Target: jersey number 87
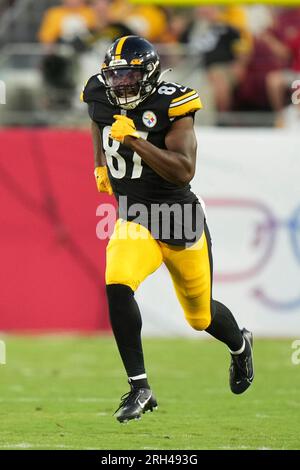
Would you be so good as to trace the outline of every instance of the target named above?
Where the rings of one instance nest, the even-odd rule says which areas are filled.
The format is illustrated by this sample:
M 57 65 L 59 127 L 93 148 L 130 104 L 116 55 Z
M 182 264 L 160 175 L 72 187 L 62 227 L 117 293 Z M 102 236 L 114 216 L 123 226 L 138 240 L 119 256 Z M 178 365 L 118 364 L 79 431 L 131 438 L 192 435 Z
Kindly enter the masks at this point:
M 108 166 L 112 176 L 117 179 L 121 179 L 125 177 L 126 173 L 126 161 L 124 157 L 119 153 L 120 142 L 109 138 L 111 126 L 106 126 L 103 130 L 103 137 L 102 141 L 105 154 Z M 143 170 L 142 161 L 140 156 L 134 151 L 132 158 L 133 167 L 132 168 L 132 172 L 130 178 L 133 179 L 140 178 Z M 140 137 L 146 140 L 148 136 L 148 132 L 139 131 Z M 112 163 L 114 158 L 116 166 Z

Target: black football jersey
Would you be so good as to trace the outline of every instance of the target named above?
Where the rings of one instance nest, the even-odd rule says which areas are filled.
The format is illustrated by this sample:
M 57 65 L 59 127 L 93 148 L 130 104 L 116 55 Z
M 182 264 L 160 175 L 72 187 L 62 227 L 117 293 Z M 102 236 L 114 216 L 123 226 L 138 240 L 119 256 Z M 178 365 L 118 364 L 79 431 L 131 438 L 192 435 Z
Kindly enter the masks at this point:
M 185 245 L 197 241 L 201 236 L 203 229 L 204 214 L 195 194 L 191 191 L 190 186 L 180 187 L 164 179 L 142 160 L 138 154 L 119 142 L 109 137 L 111 126 L 115 120 L 113 116 L 117 114 L 124 114 L 133 120 L 139 135 L 161 149 L 166 149 L 165 138 L 174 120 L 184 116 L 193 114 L 202 107 L 200 99 L 196 91 L 178 84 L 170 82 L 160 82 L 155 91 L 134 109 L 130 110 L 124 110 L 112 105 L 108 99 L 101 75 L 94 75 L 89 79 L 82 93 L 82 100 L 87 103 L 90 118 L 97 123 L 101 135 L 103 150 L 105 154 L 111 186 L 119 203 L 119 216 L 125 220 L 134 220 L 148 227 L 155 238 L 167 243 L 178 245 Z M 167 219 L 164 211 L 171 207 L 170 216 L 170 231 L 162 229 L 163 221 Z

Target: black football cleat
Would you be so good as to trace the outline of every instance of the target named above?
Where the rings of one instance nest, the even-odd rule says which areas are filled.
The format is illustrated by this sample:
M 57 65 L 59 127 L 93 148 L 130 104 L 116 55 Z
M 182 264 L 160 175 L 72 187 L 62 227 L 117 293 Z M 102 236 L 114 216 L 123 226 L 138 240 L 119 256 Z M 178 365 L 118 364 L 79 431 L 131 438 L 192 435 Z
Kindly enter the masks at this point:
M 129 392 L 122 396 L 120 405 L 114 414 L 120 423 L 125 423 L 129 421 L 134 419 L 139 420 L 144 412 L 152 411 L 157 408 L 157 402 L 151 390 L 144 388 L 136 389 L 132 388 Z
M 245 340 L 245 349 L 243 353 L 237 355 L 231 354 L 231 362 L 229 371 L 230 373 L 230 385 L 231 391 L 235 394 L 240 394 L 246 391 L 252 383 L 254 378 L 253 357 L 253 334 L 244 328 L 242 331 L 242 334 Z

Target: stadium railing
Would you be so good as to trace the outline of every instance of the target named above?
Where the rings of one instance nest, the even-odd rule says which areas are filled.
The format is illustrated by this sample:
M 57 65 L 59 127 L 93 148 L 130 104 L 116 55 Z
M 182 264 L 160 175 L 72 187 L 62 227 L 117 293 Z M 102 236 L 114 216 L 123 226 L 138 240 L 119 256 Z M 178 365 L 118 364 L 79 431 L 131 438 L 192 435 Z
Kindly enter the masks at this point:
M 91 52 L 89 57 L 90 65 L 88 72 L 84 60 L 86 54 L 77 54 L 71 46 L 65 45 L 57 45 L 51 49 L 51 55 L 44 45 L 37 43 L 10 43 L 1 48 L 0 69 L 0 78 L 5 82 L 7 92 L 6 105 L 0 107 L 0 125 L 4 126 L 19 125 L 42 126 L 87 126 L 89 121 L 85 106 L 78 100 L 83 85 L 91 75 L 99 70 L 99 55 L 97 51 Z M 237 112 L 219 113 L 215 111 L 213 93 L 203 68 L 199 54 L 182 45 L 157 45 L 162 61 L 163 69 L 173 68 L 166 76 L 167 80 L 181 83 L 199 90 L 205 106 L 205 113 L 198 113 L 195 124 L 204 125 L 243 126 L 272 126 L 273 114 L 266 112 Z M 62 74 L 66 74 L 65 81 L 62 80 Z M 60 71 L 54 72 L 59 65 Z

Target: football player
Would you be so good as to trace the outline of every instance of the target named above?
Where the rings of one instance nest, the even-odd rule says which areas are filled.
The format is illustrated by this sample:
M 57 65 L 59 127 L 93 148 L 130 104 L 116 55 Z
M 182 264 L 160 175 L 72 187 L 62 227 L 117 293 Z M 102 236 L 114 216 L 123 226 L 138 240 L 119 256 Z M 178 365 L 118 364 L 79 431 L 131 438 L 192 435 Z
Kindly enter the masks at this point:
M 231 354 L 230 385 L 233 394 L 243 393 L 253 382 L 252 335 L 247 329 L 240 330 L 234 317 L 226 306 L 212 298 L 212 261 L 210 236 L 202 207 L 189 184 L 195 173 L 197 143 L 194 131 L 194 115 L 202 106 L 197 91 L 176 83 L 163 81 L 160 66 L 160 59 L 152 44 L 138 36 L 125 36 L 116 40 L 108 50 L 100 73 L 91 77 L 84 88 L 82 98 L 88 105 L 89 114 L 92 121 L 92 133 L 95 153 L 95 174 L 98 190 L 115 196 L 119 203 L 119 216 L 107 248 L 106 287 L 112 329 L 130 383 L 130 391 L 122 397 L 116 416 L 120 422 L 140 418 L 143 413 L 157 407 L 157 401 L 150 387 L 145 369 L 141 338 L 142 319 L 134 294 L 143 280 L 165 263 L 173 282 L 176 294 L 189 324 L 198 331 L 204 330 L 227 345 Z

